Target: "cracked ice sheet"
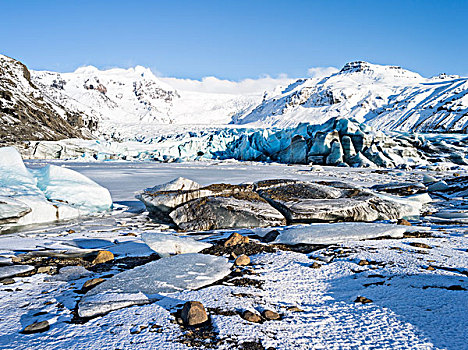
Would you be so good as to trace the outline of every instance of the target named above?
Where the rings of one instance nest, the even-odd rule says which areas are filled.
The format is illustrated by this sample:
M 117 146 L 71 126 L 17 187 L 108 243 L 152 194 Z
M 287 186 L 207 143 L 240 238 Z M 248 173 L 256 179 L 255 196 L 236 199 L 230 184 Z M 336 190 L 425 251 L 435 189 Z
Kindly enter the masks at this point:
M 348 241 L 370 239 L 384 237 L 402 238 L 404 233 L 410 231 L 414 231 L 415 228 L 407 226 L 387 224 L 352 222 L 342 223 L 312 224 L 305 226 L 293 226 L 287 227 L 280 231 L 280 234 L 274 242 L 274 243 L 294 245 L 297 244 L 313 244 L 322 245 L 342 243 Z M 415 230 L 426 230 L 428 229 L 419 227 Z
M 78 306 L 78 312 L 81 317 L 91 317 L 124 307 L 148 303 L 155 299 L 161 299 L 165 295 L 186 289 L 197 289 L 216 282 L 229 274 L 232 265 L 226 258 L 194 253 L 189 253 L 161 259 L 118 274 L 89 291 L 81 300 Z

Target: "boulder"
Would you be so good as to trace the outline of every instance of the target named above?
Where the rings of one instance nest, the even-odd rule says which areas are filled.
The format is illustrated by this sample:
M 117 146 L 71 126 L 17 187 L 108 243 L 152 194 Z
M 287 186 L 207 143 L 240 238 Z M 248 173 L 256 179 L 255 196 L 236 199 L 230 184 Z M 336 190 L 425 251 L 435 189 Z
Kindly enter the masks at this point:
M 245 266 L 250 264 L 250 259 L 247 255 L 243 254 L 236 258 L 236 259 L 234 263 L 237 266 Z
M 96 257 L 93 261 L 92 264 L 100 264 L 115 260 L 114 259 L 114 256 L 112 252 L 104 250 L 100 250 L 102 251 L 99 251 Z
M 208 316 L 204 307 L 202 303 L 197 301 L 189 301 L 185 303 L 183 308 L 181 312 L 181 317 L 183 321 L 184 325 L 191 326 L 196 326 L 204 323 L 208 321 Z
M 249 243 L 249 238 L 240 234 L 236 232 L 232 233 L 225 242 L 224 245 L 224 247 L 229 247 L 241 244 L 245 244 Z
M 23 329 L 21 333 L 26 334 L 38 333 L 47 331 L 48 329 L 49 331 L 50 326 L 48 321 L 43 321 L 41 322 L 37 322 L 30 325 L 29 325 Z
M 220 229 L 223 228 L 244 228 L 259 227 L 276 226 L 285 224 L 285 220 L 282 214 L 253 192 L 240 196 L 227 197 L 223 196 L 202 198 L 192 201 L 180 206 L 170 213 L 170 216 L 176 225 L 183 230 L 192 230 L 196 231 Z

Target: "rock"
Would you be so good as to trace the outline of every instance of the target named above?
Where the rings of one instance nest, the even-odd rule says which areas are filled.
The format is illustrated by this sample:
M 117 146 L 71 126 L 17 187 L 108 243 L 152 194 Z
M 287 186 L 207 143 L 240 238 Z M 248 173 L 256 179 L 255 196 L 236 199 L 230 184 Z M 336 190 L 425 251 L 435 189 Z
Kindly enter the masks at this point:
M 112 252 L 104 250 L 100 251 L 99 251 L 96 257 L 93 261 L 92 263 L 93 265 L 105 263 L 114 260 L 114 256 Z
M 302 312 L 305 311 L 300 308 L 296 306 L 291 306 L 287 308 L 288 311 L 295 312 Z
M 242 318 L 247 321 L 255 323 L 260 323 L 262 320 L 261 316 L 253 312 L 247 310 L 242 314 Z
M 27 334 L 37 333 L 44 332 L 48 330 L 49 330 L 50 326 L 48 321 L 43 321 L 41 322 L 34 323 L 30 325 L 29 325 L 23 329 L 22 333 Z
M 4 285 L 8 285 L 16 283 L 14 282 L 16 281 L 12 278 L 4 278 L 6 279 L 2 279 L 0 282 Z
M 322 266 L 322 265 L 316 262 L 315 262 L 309 267 L 316 269 L 321 268 Z
M 405 219 L 399 219 L 397 222 L 398 225 L 411 226 L 413 225 L 408 221 Z
M 425 268 L 425 269 L 429 271 L 433 271 L 436 269 L 434 267 L 430 266 L 429 266 Z
M 261 237 L 261 241 L 267 243 L 269 243 L 275 241 L 276 239 L 280 234 L 277 230 L 271 230 L 273 231 L 269 231 L 265 236 Z
M 196 231 L 211 230 L 225 228 L 244 228 L 276 226 L 285 224 L 285 220 L 279 211 L 272 207 L 264 200 L 260 198 L 257 194 L 250 193 L 244 197 L 209 197 L 197 199 L 180 206 L 170 213 L 170 216 L 176 225 L 183 230 L 192 230 Z
M 360 260 L 358 263 L 359 266 L 364 266 L 369 265 L 369 262 L 366 260 Z
M 55 266 L 42 266 L 37 269 L 37 273 L 52 274 L 56 273 L 57 271 L 57 267 Z
M 236 259 L 234 263 L 235 265 L 240 266 L 245 266 L 250 264 L 250 259 L 247 255 L 243 254 L 236 258 Z
M 280 319 L 280 315 L 277 312 L 269 310 L 265 310 L 262 314 L 265 319 L 270 320 L 276 320 Z
M 88 291 L 99 284 L 105 281 L 105 279 L 101 278 L 94 278 L 89 280 L 84 283 L 81 289 L 83 292 L 87 292 Z
M 183 308 L 181 312 L 181 317 L 184 324 L 190 326 L 194 326 L 202 324 L 208 321 L 208 316 L 204 307 L 202 303 L 197 301 L 190 301 L 185 303 Z
M 236 232 L 234 232 L 234 233 L 230 235 L 228 239 L 225 241 L 224 246 L 225 247 L 229 247 L 241 244 L 245 244 L 249 243 L 249 238 L 245 236 L 243 236 Z
M 363 304 L 371 303 L 374 302 L 370 299 L 362 296 L 358 296 L 354 302 L 359 302 Z
M 415 247 L 427 249 L 432 249 L 432 247 L 431 246 L 424 243 L 416 242 L 410 242 L 409 245 Z

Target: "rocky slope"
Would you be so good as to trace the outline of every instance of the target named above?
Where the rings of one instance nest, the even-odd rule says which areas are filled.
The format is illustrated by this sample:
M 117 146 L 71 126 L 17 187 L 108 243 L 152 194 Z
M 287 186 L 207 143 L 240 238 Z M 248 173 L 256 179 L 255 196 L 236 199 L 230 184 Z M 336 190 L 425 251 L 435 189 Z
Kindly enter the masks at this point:
M 15 142 L 23 140 L 55 140 L 67 138 L 89 138 L 97 126 L 97 120 L 80 111 L 69 109 L 51 98 L 41 89 L 36 86 L 31 79 L 31 73 L 22 63 L 6 56 L 0 55 L 0 142 Z
M 359 61 L 346 64 L 339 72 L 323 79 L 299 79 L 278 94 L 267 98 L 251 112 L 233 120 L 234 124 L 251 124 L 259 126 L 276 126 L 281 127 L 295 125 L 301 122 L 320 124 L 333 117 L 344 117 L 353 118 L 366 123 L 380 130 L 431 132 L 468 132 L 468 79 L 457 76 L 440 75 L 429 79 L 422 77 L 418 74 L 395 66 L 382 66 Z

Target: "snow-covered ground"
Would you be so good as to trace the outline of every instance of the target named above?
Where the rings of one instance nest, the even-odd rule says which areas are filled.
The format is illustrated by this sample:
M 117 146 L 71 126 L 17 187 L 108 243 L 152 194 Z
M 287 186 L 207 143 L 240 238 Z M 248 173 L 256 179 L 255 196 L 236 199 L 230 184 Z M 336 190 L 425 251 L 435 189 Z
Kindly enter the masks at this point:
M 171 291 L 152 303 L 119 309 L 86 321 L 75 322 L 76 307 L 83 296 L 82 285 L 91 278 L 102 277 L 106 280 L 96 292 L 98 296 L 117 287 L 113 280 L 129 286 L 137 282 L 139 274 L 133 275 L 123 259 L 152 257 L 154 252 L 141 237 L 152 243 L 143 233 L 177 234 L 172 228 L 151 221 L 140 203 L 134 199 L 134 192 L 183 176 L 204 185 L 223 182 L 233 184 L 275 178 L 310 180 L 338 180 L 367 187 L 388 183 L 421 182 L 425 174 L 438 178 L 449 178 L 455 171 L 412 171 L 353 168 L 317 167 L 243 162 L 194 162 L 163 164 L 159 163 L 99 162 L 95 163 L 28 161 L 26 166 L 35 168 L 47 163 L 77 171 L 110 190 L 114 203 L 114 210 L 98 217 L 81 218 L 75 221 L 28 227 L 20 231 L 0 236 L 0 276 L 7 277 L 16 274 L 19 265 L 10 265 L 11 257 L 26 253 L 30 256 L 78 256 L 87 252 L 105 249 L 113 253 L 120 263 L 101 269 L 89 268 L 90 272 L 74 268 L 65 269 L 57 275 L 38 273 L 25 277 L 14 277 L 14 284 L 0 285 L 0 348 L 5 349 L 117 349 L 179 349 L 212 347 L 220 349 L 264 348 L 297 349 L 466 349 L 468 269 L 468 226 L 449 214 L 443 224 L 428 214 L 412 221 L 413 226 L 365 226 L 344 223 L 323 242 L 324 232 L 312 243 L 323 243 L 314 250 L 281 248 L 273 252 L 267 249 L 250 255 L 252 266 L 241 268 L 240 277 L 231 276 L 217 283 L 194 290 Z M 173 314 L 189 299 L 204 303 L 211 318 L 212 328 L 201 334 L 178 325 Z M 454 210 L 461 212 L 468 210 L 466 195 L 457 198 L 433 195 L 433 202 L 424 207 L 427 212 Z M 307 243 L 315 229 L 307 226 L 279 227 L 277 242 L 289 243 L 292 238 L 297 242 Z M 254 323 L 246 321 L 240 316 L 246 309 L 259 314 L 266 309 L 280 313 L 280 319 Z M 192 238 L 213 244 L 231 234 L 233 230 L 221 230 L 205 234 L 193 234 Z M 49 321 L 50 330 L 32 335 L 19 333 L 27 326 L 38 321 Z M 235 230 L 252 238 L 266 236 L 270 228 Z M 194 276 L 189 263 L 185 262 L 182 275 Z M 395 238 L 373 239 L 385 231 Z M 206 280 L 221 278 L 218 272 L 213 272 Z M 369 303 L 354 302 L 359 297 L 371 299 Z M 125 274 L 113 279 L 121 270 Z M 169 238 L 168 246 L 175 243 Z

